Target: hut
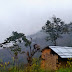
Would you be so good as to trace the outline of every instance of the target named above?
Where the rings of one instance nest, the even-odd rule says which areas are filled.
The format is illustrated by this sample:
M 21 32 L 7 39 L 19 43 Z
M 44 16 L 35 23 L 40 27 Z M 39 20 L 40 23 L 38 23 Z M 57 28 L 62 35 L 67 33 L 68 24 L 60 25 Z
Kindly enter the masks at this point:
M 41 53 L 42 51 L 41 57 L 42 61 L 41 59 L 41 68 L 46 69 L 47 69 L 50 70 L 48 69 L 52 70 L 56 70 L 56 69 L 61 67 L 59 66 L 66 66 L 68 59 L 68 58 L 72 58 L 72 47 L 68 47 L 56 46 L 47 46 L 49 47 L 44 47 L 46 48 L 42 49 Z

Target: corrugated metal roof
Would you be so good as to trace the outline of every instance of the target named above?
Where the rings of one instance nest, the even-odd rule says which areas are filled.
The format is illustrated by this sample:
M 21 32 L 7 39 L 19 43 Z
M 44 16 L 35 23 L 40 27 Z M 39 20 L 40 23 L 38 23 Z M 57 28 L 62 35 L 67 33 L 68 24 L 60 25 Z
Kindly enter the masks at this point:
M 72 47 L 68 47 L 56 46 L 49 46 L 49 48 L 50 48 L 62 58 L 72 58 Z

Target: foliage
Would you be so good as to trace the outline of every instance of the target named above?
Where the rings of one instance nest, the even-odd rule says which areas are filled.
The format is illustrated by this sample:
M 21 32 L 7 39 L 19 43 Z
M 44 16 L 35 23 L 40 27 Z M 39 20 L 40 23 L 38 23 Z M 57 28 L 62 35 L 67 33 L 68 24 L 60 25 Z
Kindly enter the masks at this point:
M 68 68 L 69 67 L 65 68 L 61 68 L 55 72 L 72 72 L 72 67 Z
M 25 35 L 23 33 L 13 32 L 12 31 L 12 36 L 11 36 L 5 40 L 5 42 L 1 44 L 5 44 L 12 43 L 14 45 L 8 48 L 10 48 L 13 53 L 14 51 L 14 56 L 15 54 L 14 58 L 17 63 L 18 55 L 19 52 L 21 54 L 26 53 L 28 58 L 27 59 L 28 63 L 31 64 L 32 62 L 32 58 L 37 51 L 39 51 L 40 47 L 39 45 L 35 44 L 33 46 L 33 50 L 32 48 L 31 44 L 32 46 L 32 39 L 31 37 L 31 41 L 27 39 Z M 25 46 L 30 48 L 30 51 L 24 52 L 26 51 L 21 51 L 21 46 L 20 48 L 19 43 L 22 43 L 23 42 Z M 10 52 L 10 54 L 11 54 L 11 53 Z
M 62 67 L 58 70 L 55 72 L 72 72 L 72 58 L 68 58 L 68 59 L 67 63 L 65 67 Z
M 45 25 L 45 26 L 42 27 L 42 30 L 48 34 L 48 35 L 46 39 L 47 41 L 50 40 L 55 44 L 53 45 L 57 45 L 56 41 L 58 38 L 62 38 L 62 34 L 67 33 L 71 32 L 70 31 L 68 24 L 65 24 L 64 21 L 63 22 L 60 18 L 56 18 L 55 16 L 53 16 L 51 21 L 49 20 L 48 19 Z
M 8 67 L 7 65 L 4 67 L 5 66 L 1 67 L 0 68 L 0 72 L 55 72 L 53 71 L 47 71 L 40 68 L 40 60 L 35 58 L 33 58 L 32 61 L 32 65 L 30 66 L 31 65 L 24 66 L 26 65 L 21 65 L 24 63 L 20 64 L 18 65 L 20 66 L 15 67 L 17 66 L 12 66 L 12 65 Z
M 40 60 L 36 58 L 33 58 L 32 61 L 32 65 L 31 66 L 29 65 L 25 66 L 27 65 L 23 65 L 23 62 L 21 65 L 20 63 L 18 67 L 17 65 L 17 67 L 12 65 L 10 66 L 6 65 L 10 63 L 8 62 L 9 63 L 5 62 L 4 65 L 3 64 L 0 68 L 0 72 L 72 72 L 72 60 L 71 62 L 72 59 L 68 59 L 68 61 L 66 67 L 62 67 L 58 70 L 54 71 L 52 71 L 48 70 L 50 71 L 41 69 L 40 64 Z
M 72 67 L 72 58 L 68 58 L 68 60 L 66 66 L 67 67 L 69 68 Z
M 11 36 L 6 39 L 4 43 L 2 43 L 3 45 L 8 44 L 12 43 L 11 44 L 13 45 L 9 47 L 14 54 L 14 59 L 17 66 L 17 64 L 18 54 L 21 53 L 26 53 L 23 51 L 21 51 L 21 46 L 20 48 L 19 43 L 23 42 L 21 41 L 25 42 L 25 45 L 31 44 L 30 43 L 26 38 L 26 36 L 22 33 L 15 32 L 13 31 Z M 10 52 L 9 53 L 13 56 Z

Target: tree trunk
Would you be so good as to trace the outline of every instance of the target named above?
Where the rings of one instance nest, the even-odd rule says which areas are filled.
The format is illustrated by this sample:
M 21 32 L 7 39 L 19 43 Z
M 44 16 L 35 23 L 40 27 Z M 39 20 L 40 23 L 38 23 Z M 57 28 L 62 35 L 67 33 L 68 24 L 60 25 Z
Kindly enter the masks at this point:
M 18 55 L 15 55 L 14 60 L 15 58 L 15 66 L 17 66 L 17 65 L 18 61 L 17 63 L 18 57 Z
M 28 64 L 30 67 L 32 62 L 32 57 L 29 57 L 27 58 Z
M 54 42 L 54 46 L 57 46 L 56 39 Z
M 30 47 L 30 57 L 31 55 L 31 45 Z

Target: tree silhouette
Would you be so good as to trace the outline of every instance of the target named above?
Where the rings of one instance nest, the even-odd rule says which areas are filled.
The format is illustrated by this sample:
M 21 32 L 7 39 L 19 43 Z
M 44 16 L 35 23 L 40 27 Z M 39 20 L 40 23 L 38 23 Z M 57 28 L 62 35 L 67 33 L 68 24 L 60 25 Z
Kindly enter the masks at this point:
M 32 58 L 37 51 L 39 51 L 40 47 L 39 45 L 35 44 L 33 46 L 33 50 L 31 44 L 32 44 L 32 38 L 30 38 L 31 40 L 28 40 L 25 35 L 26 34 L 15 32 L 13 30 L 12 34 L 13 35 L 9 37 L 1 44 L 5 45 L 4 44 L 12 43 L 12 46 L 9 47 L 14 54 L 14 57 L 16 65 L 17 65 L 18 54 L 20 53 L 21 54 L 26 53 L 27 55 L 27 60 L 29 65 L 31 65 L 32 59 Z M 22 43 L 23 42 L 25 46 L 30 48 L 30 51 L 26 52 L 25 51 L 21 51 L 21 46 L 20 48 L 19 43 Z M 10 52 L 10 54 L 11 54 L 11 53 Z
M 48 19 L 45 25 L 45 26 L 42 27 L 42 30 L 48 34 L 47 38 L 46 39 L 47 41 L 51 40 L 55 46 L 57 45 L 56 41 L 58 38 L 62 38 L 62 34 L 67 33 L 69 33 L 69 29 L 68 24 L 65 24 L 64 21 L 63 22 L 60 18 L 56 18 L 55 16 L 53 16 L 51 21 L 49 20 Z
M 21 38 L 23 38 L 23 39 L 26 43 L 26 39 L 27 40 L 25 35 L 22 33 L 12 32 L 12 36 L 11 36 L 8 38 L 2 43 L 3 45 L 11 43 L 13 45 L 9 47 L 7 48 L 6 46 L 7 49 L 10 48 L 11 50 L 14 54 L 14 59 L 16 66 L 17 64 L 18 55 L 19 53 L 23 53 L 21 50 L 20 45 L 19 47 L 18 43 L 21 43 Z M 8 52 L 13 56 L 9 50 Z

